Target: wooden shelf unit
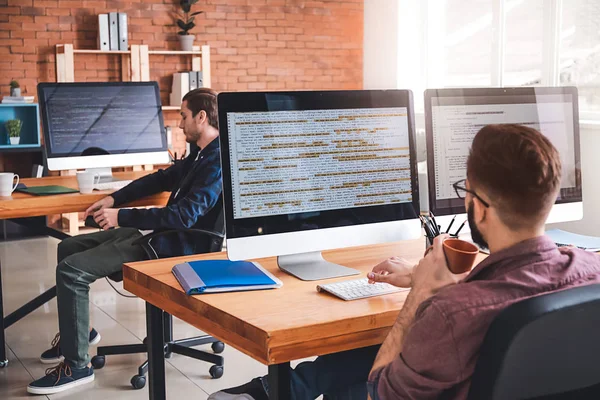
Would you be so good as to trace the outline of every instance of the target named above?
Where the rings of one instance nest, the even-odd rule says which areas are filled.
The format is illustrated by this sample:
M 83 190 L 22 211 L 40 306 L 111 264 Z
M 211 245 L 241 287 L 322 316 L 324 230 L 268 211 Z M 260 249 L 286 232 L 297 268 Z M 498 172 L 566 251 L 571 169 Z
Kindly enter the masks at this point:
M 121 81 L 150 81 L 150 66 L 149 59 L 151 55 L 172 55 L 191 56 L 191 71 L 202 71 L 204 86 L 211 87 L 210 52 L 210 46 L 206 45 L 200 46 L 194 46 L 192 51 L 160 50 L 149 50 L 148 45 L 131 45 L 129 51 L 112 51 L 89 49 L 74 49 L 72 44 L 58 44 L 56 47 L 56 66 L 57 82 L 74 82 L 74 54 L 96 54 L 119 55 L 121 58 Z M 172 107 L 166 110 L 174 110 Z

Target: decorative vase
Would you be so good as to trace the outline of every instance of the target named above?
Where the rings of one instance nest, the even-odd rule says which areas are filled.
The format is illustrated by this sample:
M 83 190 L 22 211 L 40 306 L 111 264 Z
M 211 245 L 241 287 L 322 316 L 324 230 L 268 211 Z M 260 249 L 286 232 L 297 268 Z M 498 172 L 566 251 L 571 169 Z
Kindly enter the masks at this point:
M 11 90 L 10 92 L 12 97 L 17 97 L 21 96 L 21 89 L 19 88 L 11 88 Z
M 193 44 L 195 37 L 194 35 L 179 35 L 180 47 L 182 51 L 192 51 L 193 49 Z
M 18 145 L 20 142 L 20 137 L 10 137 L 10 144 L 13 145 Z

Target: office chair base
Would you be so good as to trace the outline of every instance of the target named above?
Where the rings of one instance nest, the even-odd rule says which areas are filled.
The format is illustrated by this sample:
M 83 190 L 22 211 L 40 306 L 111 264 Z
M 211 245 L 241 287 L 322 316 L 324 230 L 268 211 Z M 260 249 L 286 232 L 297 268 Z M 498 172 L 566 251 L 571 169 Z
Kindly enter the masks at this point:
M 4 368 L 8 366 L 8 360 L 2 360 L 4 361 L 0 361 L 0 368 Z
M 173 353 L 181 355 L 214 364 L 210 367 L 209 372 L 210 376 L 214 379 L 218 379 L 222 377 L 224 372 L 224 358 L 218 354 L 223 353 L 225 345 L 221 342 L 210 336 L 200 336 L 202 337 L 189 338 L 177 340 L 173 340 L 165 343 L 164 348 L 165 356 L 170 355 Z M 147 353 L 147 338 L 145 338 L 141 344 L 106 346 L 97 348 L 97 355 L 91 358 L 91 362 L 94 369 L 102 369 L 105 365 L 107 355 Z M 146 383 L 146 375 L 148 371 L 148 361 L 145 361 L 138 369 L 138 374 L 133 376 L 130 381 L 131 384 L 134 389 L 141 389 L 145 387 Z M 192 347 L 210 343 L 213 354 L 192 348 Z

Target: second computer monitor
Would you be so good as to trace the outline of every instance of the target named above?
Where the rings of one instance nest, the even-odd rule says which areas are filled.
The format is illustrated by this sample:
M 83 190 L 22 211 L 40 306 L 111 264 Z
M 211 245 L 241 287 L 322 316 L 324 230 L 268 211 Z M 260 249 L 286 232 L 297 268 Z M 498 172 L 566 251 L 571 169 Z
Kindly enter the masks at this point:
M 583 213 L 580 158 L 578 103 L 577 89 L 573 87 L 529 87 L 522 88 L 429 89 L 425 93 L 425 106 L 429 193 L 429 208 L 437 216 L 461 214 L 465 213 L 464 200 L 459 199 L 453 189 L 453 183 L 466 178 L 466 164 L 472 141 L 476 133 L 485 125 L 507 123 L 524 125 L 534 128 L 549 138 L 560 154 L 562 166 L 562 177 L 560 193 L 547 221 L 549 223 L 582 219 Z M 442 218 L 437 219 L 445 227 L 447 222 Z
M 115 167 L 150 164 L 167 164 L 169 160 L 166 134 L 163 121 L 159 89 L 156 82 L 90 82 L 86 83 L 42 83 L 38 85 L 38 96 L 41 109 L 48 169 L 53 170 L 60 170 Z
M 402 90 L 385 91 L 278 92 L 266 93 L 221 93 L 218 98 L 228 256 L 233 260 L 304 253 L 288 261 L 293 264 L 317 264 L 322 250 L 418 237 L 420 233 L 418 217 L 419 203 L 415 155 L 414 118 L 411 92 Z M 326 277 L 318 273 L 311 278 L 287 271 L 304 279 L 316 279 Z M 280 256 L 280 267 L 286 262 Z

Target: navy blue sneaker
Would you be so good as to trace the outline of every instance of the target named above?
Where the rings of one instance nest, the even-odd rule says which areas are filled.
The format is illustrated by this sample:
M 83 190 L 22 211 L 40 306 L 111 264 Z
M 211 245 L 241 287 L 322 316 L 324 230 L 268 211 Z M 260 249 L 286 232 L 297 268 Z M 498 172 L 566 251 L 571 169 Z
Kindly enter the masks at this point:
M 51 348 L 43 352 L 40 357 L 40 361 L 44 364 L 56 364 L 61 362 L 65 359 L 60 348 L 60 333 L 57 333 L 55 337 L 51 343 Z M 95 345 L 99 343 L 101 339 L 101 335 L 93 328 L 92 328 L 89 334 L 89 345 Z
M 54 394 L 80 386 L 94 381 L 94 373 L 92 367 L 74 368 L 65 363 L 61 363 L 55 367 L 46 369 L 46 376 L 45 376 L 29 384 L 26 391 L 31 394 L 45 395 Z
M 261 378 L 256 378 L 245 384 L 240 386 L 219 391 L 210 395 L 207 400 L 268 400 L 268 395 L 265 386 L 265 377 Z

